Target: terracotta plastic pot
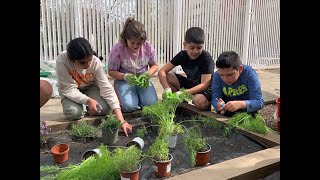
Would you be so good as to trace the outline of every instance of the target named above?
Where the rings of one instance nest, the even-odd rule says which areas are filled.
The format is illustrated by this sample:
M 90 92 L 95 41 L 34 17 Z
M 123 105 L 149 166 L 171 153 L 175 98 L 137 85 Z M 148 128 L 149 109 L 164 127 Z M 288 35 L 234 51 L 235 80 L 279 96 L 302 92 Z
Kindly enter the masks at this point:
M 55 162 L 60 164 L 63 163 L 68 160 L 69 149 L 69 145 L 67 144 L 58 144 L 54 146 L 51 149 L 51 154 L 52 154 L 55 161 Z
M 141 167 L 140 163 L 139 166 L 137 170 L 132 172 L 120 172 L 121 178 L 121 180 L 123 179 L 126 180 L 139 180 L 139 174 Z
M 170 176 L 171 174 L 171 162 L 173 158 L 173 157 L 169 152 L 168 156 L 169 154 L 169 160 L 163 161 L 154 161 L 155 175 L 157 177 L 163 177 Z
M 209 146 L 209 150 L 202 152 L 197 152 L 196 156 L 195 160 L 196 158 L 196 165 L 199 166 L 204 166 L 208 164 L 210 159 L 211 147 L 208 143 L 207 146 L 208 148 Z

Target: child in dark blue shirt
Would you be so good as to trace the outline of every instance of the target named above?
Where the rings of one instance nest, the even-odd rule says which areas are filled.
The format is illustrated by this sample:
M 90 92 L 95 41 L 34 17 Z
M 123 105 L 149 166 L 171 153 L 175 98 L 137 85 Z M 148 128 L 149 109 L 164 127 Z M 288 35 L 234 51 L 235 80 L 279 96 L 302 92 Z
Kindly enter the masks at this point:
M 232 51 L 227 51 L 220 54 L 216 62 L 216 66 L 218 69 L 214 74 L 212 78 L 212 101 L 211 103 L 217 112 L 229 117 L 233 115 L 237 112 L 242 111 L 255 114 L 256 112 L 264 107 L 264 100 L 262 94 L 260 83 L 258 76 L 256 72 L 252 67 L 242 64 L 240 58 L 238 54 Z

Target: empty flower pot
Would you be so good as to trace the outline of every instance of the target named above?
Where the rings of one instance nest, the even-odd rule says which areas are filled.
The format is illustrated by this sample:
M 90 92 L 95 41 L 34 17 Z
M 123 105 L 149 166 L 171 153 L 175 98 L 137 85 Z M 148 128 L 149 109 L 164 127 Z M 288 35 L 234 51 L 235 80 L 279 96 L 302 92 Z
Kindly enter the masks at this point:
M 85 151 L 82 155 L 82 160 L 86 160 L 88 158 L 92 156 L 101 156 L 101 154 L 100 149 L 96 148 L 97 149 L 90 149 Z
M 136 137 L 133 139 L 128 143 L 127 143 L 126 147 L 131 147 L 129 146 L 134 145 L 141 150 L 143 149 L 144 145 L 144 140 L 143 139 L 139 137 Z
M 52 154 L 55 161 L 55 162 L 60 164 L 63 163 L 68 160 L 69 146 L 68 144 L 58 144 L 54 146 L 51 149 L 51 154 Z

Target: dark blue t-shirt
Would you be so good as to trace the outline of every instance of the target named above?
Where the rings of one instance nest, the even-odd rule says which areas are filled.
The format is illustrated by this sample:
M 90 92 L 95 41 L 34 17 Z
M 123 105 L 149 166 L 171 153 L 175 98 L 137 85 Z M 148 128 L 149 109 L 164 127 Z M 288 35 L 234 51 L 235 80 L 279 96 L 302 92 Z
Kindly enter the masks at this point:
M 214 74 L 212 78 L 212 104 L 216 111 L 218 111 L 217 103 L 217 99 L 221 98 L 226 103 L 230 101 L 237 100 L 245 100 L 247 108 L 245 112 L 253 112 L 262 109 L 264 105 L 264 100 L 262 94 L 260 83 L 258 76 L 256 72 L 251 66 L 243 65 L 243 70 L 238 79 L 237 82 L 232 85 L 228 85 L 224 83 L 217 71 Z

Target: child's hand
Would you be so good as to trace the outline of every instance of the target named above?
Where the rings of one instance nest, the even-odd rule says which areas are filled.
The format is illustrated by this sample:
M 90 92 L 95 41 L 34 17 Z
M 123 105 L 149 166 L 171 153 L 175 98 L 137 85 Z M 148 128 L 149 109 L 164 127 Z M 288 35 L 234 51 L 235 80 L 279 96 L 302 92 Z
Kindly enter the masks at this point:
M 139 86 L 143 88 L 146 88 L 150 85 L 149 84 L 150 75 L 148 71 L 142 74 L 138 77 Z
M 162 99 L 164 100 L 168 98 L 172 93 L 172 92 L 171 88 L 165 88 L 165 89 L 162 95 Z
M 136 84 L 137 77 L 134 75 L 130 73 L 125 73 L 124 76 L 124 80 L 127 81 L 130 86 L 135 86 Z
M 218 110 L 222 113 L 220 114 L 224 114 L 225 113 L 225 109 L 223 108 L 225 108 L 225 104 L 223 100 L 220 98 L 219 98 L 217 106 L 218 106 Z
M 88 109 L 91 114 L 95 114 L 100 113 L 102 108 L 100 104 L 95 100 L 91 98 L 89 98 L 87 102 Z
M 121 126 L 121 127 L 123 130 L 126 136 L 127 137 L 128 137 L 128 133 L 131 133 L 132 131 L 132 125 L 131 125 L 125 121 L 124 121 Z

